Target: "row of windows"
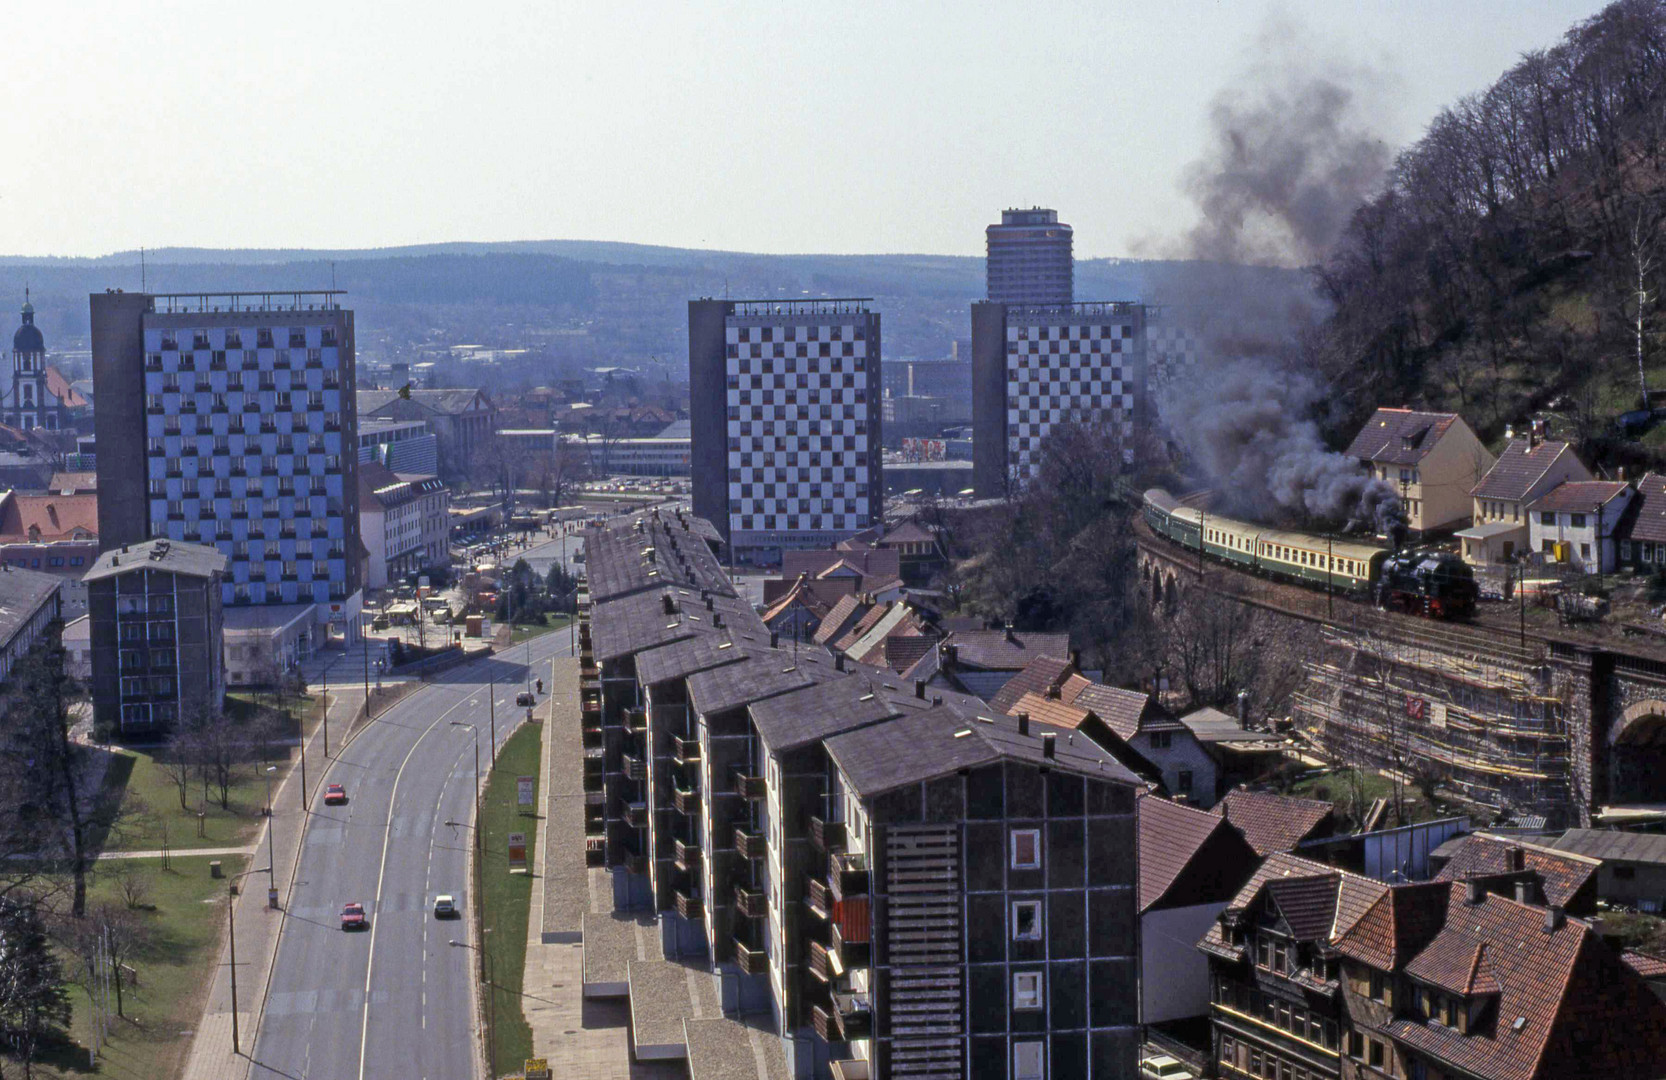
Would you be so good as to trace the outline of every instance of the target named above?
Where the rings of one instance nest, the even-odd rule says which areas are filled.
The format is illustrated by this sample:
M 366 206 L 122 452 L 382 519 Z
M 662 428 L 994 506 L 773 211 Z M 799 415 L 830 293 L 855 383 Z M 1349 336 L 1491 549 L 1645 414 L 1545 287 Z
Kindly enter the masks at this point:
M 1332 1051 L 1336 1050 L 1338 1043 L 1338 1028 L 1335 1020 L 1322 1017 L 1303 1007 L 1224 977 L 1219 977 L 1213 987 L 1215 1003 L 1256 1019 L 1271 1027 Z
M 43 560 L 40 556 L 11 556 L 4 561 L 10 565 L 22 568 L 41 569 Z M 48 567 L 59 568 L 66 566 L 66 556 L 48 556 L 45 561 Z M 85 558 L 81 556 L 67 556 L 67 566 L 78 567 L 85 565 Z
M 286 340 L 290 348 L 307 348 L 307 332 L 305 327 L 276 328 L 261 327 L 255 329 L 255 347 L 260 348 L 274 348 L 276 340 Z M 159 331 L 159 347 L 165 351 L 179 351 L 181 340 L 189 340 L 193 350 L 207 350 L 213 348 L 211 331 L 204 329 L 185 331 L 165 330 Z M 222 348 L 243 349 L 244 332 L 241 328 L 227 328 L 220 332 Z M 330 347 L 338 345 L 336 329 L 330 326 L 319 327 L 319 344 Z
M 179 372 L 166 372 L 161 379 L 161 391 L 165 393 L 172 392 L 208 393 L 217 392 L 211 376 L 206 373 L 199 373 L 192 383 L 183 387 Z M 303 382 L 298 383 L 287 371 L 285 379 L 279 380 L 274 372 L 261 372 L 254 388 L 260 391 L 299 391 L 308 389 Z M 241 372 L 228 372 L 224 379 L 225 385 L 219 390 L 237 392 L 246 390 Z M 313 390 L 340 389 L 340 376 L 338 372 L 331 371 L 322 373 L 319 386 Z M 154 383 L 147 382 L 147 386 L 154 390 Z
M 815 352 L 811 352 L 812 345 L 800 343 L 790 347 L 795 351 L 789 354 L 789 344 L 775 343 L 768 347 L 768 358 L 809 358 L 813 356 L 821 358 L 855 356 L 856 347 L 849 341 L 836 346 L 823 342 L 814 346 Z M 766 357 L 766 346 L 758 344 L 744 346 L 729 343 L 727 347 L 727 359 L 762 359 Z
M 738 330 L 739 341 L 743 343 L 756 342 L 791 342 L 797 339 L 796 330 L 804 330 L 811 334 L 817 334 L 819 330 L 829 333 L 832 341 L 862 341 L 866 339 L 866 329 L 862 326 L 848 326 L 841 324 L 824 325 L 817 326 L 783 327 L 767 326 L 730 328 Z
M 1304 1063 L 1285 1058 L 1273 1051 L 1227 1035 L 1221 1035 L 1219 1061 L 1240 1073 L 1266 1080 L 1327 1080 L 1328 1072 L 1313 1069 Z

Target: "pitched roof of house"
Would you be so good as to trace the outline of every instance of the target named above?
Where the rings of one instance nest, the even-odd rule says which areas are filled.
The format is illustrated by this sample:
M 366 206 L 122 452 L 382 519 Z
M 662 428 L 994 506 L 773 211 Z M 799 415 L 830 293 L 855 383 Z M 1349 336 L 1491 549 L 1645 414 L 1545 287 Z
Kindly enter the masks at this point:
M 1022 695 L 1014 704 L 1008 715 L 1016 716 L 1026 714 L 1033 721 L 1073 730 L 1078 728 L 1094 713 L 1077 705 L 1029 691 Z
M 813 637 L 814 644 L 828 645 L 844 635 L 865 610 L 864 604 L 858 596 L 848 595 L 839 599 L 823 618 Z
M 74 408 L 85 407 L 89 402 L 55 366 L 47 365 L 44 370 L 47 391 L 65 408 Z
M 1459 418 L 1455 413 L 1423 412 L 1398 408 L 1379 408 L 1356 436 L 1345 452 L 1349 458 L 1405 465 L 1415 464 L 1428 454 Z
M 229 559 L 216 548 L 187 542 L 157 539 L 110 549 L 102 553 L 83 577 L 84 582 L 92 582 L 139 570 L 160 570 L 193 577 L 208 577 L 226 572 Z
M 1035 657 L 990 698 L 989 706 L 1004 714 L 1011 714 L 1013 704 L 1026 693 L 1032 692 L 1045 693 L 1048 689 L 1057 688 L 1061 690 L 1061 699 L 1063 685 L 1076 668 L 1070 659 L 1051 656 Z
M 1074 704 L 1091 710 L 1124 740 L 1132 739 L 1139 731 L 1141 723 L 1152 703 L 1149 695 L 1143 692 L 1096 684 L 1091 684 L 1080 689 L 1073 700 Z
M 1216 815 L 1149 794 L 1141 797 L 1137 802 L 1138 828 L 1139 908 L 1143 912 L 1160 901 L 1216 832 L 1232 827 Z
M 1340 885 L 1340 877 L 1332 871 L 1304 877 L 1274 878 L 1267 883 L 1265 891 L 1275 905 L 1296 939 L 1303 941 L 1327 941 L 1333 925 Z
M 1267 792 L 1254 792 L 1240 789 L 1229 792 L 1211 811 L 1228 819 L 1240 828 L 1257 852 L 1262 855 L 1291 851 L 1300 842 L 1311 837 L 1332 817 L 1333 807 L 1331 803 L 1279 795 Z
M 830 604 L 808 587 L 810 583 L 805 579 L 800 579 L 784 594 L 765 610 L 761 617 L 766 625 L 771 625 L 790 613 L 796 607 L 800 607 L 817 620 L 824 618 L 830 608 Z
M 1615 531 L 1619 538 L 1643 542 L 1666 543 L 1666 475 L 1651 472 L 1638 481 L 1636 496 L 1632 499 Z
M 75 538 L 78 533 L 96 539 L 98 527 L 98 497 L 96 493 L 64 495 L 60 494 L 19 494 L 13 490 L 0 494 L 0 542 L 46 542 Z
M 1666 1072 L 1666 1007 L 1641 979 L 1584 921 L 1564 918 L 1547 929 L 1545 909 L 1491 894 L 1471 905 L 1461 884 L 1448 883 L 1446 916 L 1442 928 L 1404 970 L 1413 978 L 1457 994 L 1498 995 L 1489 1023 L 1467 1035 L 1441 1025 L 1406 1018 L 1390 1021 L 1386 1033 L 1414 1050 L 1469 1074 L 1502 1080 L 1546 1080 L 1574 1076 L 1659 1076 Z
M 881 537 L 878 542 L 882 546 L 899 543 L 935 542 L 935 535 L 911 519 L 901 523 Z
M 956 664 L 988 670 L 1020 671 L 1037 656 L 1069 657 L 1069 635 L 1065 633 L 1022 632 L 999 630 L 956 630 L 945 639 L 945 644 L 953 646 Z
M 1342 954 L 1384 971 L 1397 971 L 1422 949 L 1440 928 L 1446 912 L 1447 887 L 1441 882 L 1422 882 L 1390 889 L 1374 902 L 1346 933 L 1339 936 L 1336 946 Z
M 61 471 L 53 473 L 47 486 L 50 491 L 57 492 L 72 491 L 76 493 L 88 493 L 97 491 L 97 475 L 95 471 Z
M 815 579 L 832 572 L 842 563 L 858 576 L 878 582 L 897 578 L 900 574 L 900 554 L 894 550 L 872 548 L 855 550 L 789 550 L 782 553 L 781 577 L 791 579 L 803 573 Z
M 1529 509 L 1533 511 L 1552 511 L 1593 512 L 1628 490 L 1629 486 L 1626 482 L 1593 481 L 1566 481 L 1553 488 L 1543 496 L 1531 503 Z
M 1330 924 L 1320 940 L 1332 942 L 1347 934 L 1388 890 L 1389 886 L 1376 880 L 1284 852 L 1275 852 L 1267 857 L 1228 905 L 1228 910 L 1247 910 L 1266 886 L 1275 881 L 1333 876 L 1337 879 Z M 1222 936 L 1220 922 L 1215 921 L 1198 945 L 1211 953 L 1224 956 L 1242 956 L 1242 946 L 1229 945 Z
M 883 665 L 899 674 L 906 671 L 928 652 L 936 650 L 937 638 L 929 634 L 921 633 L 913 635 L 891 635 L 884 639 L 883 648 Z
M 1481 877 L 1511 873 L 1512 851 L 1520 851 L 1523 869 L 1536 874 L 1546 903 L 1566 908 L 1574 907 L 1577 897 L 1594 881 L 1600 864 L 1598 859 L 1570 851 L 1563 851 L 1513 838 L 1499 837 L 1484 833 L 1474 833 L 1465 838 L 1436 877 L 1437 881 L 1460 882 L 1469 877 Z
M 1493 466 L 1470 492 L 1473 497 L 1500 500 L 1521 500 L 1541 480 L 1564 452 L 1572 453 L 1567 442 L 1561 441 L 1538 441 L 1522 438 L 1511 440 L 1502 451 Z
M 1545 846 L 1556 851 L 1574 853 L 1591 859 L 1666 864 L 1666 835 L 1613 830 L 1569 829 L 1561 837 L 1548 841 Z

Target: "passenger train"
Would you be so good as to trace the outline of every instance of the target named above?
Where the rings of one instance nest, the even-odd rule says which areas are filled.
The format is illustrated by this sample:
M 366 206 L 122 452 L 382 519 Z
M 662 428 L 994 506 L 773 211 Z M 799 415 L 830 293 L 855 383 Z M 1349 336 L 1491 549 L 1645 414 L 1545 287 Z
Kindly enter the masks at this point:
M 1382 604 L 1433 617 L 1463 617 L 1473 613 L 1480 592 L 1469 566 L 1448 552 L 1397 552 L 1372 544 L 1274 529 L 1210 513 L 1184 505 L 1163 489 L 1150 489 L 1144 495 L 1144 518 L 1153 531 L 1183 547 L 1270 577 L 1362 595 Z

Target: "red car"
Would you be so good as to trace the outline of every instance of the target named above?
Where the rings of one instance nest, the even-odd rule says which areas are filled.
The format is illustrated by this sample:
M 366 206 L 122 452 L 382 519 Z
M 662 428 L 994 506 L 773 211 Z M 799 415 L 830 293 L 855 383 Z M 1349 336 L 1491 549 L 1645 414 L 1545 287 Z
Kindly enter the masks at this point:
M 360 902 L 349 902 L 343 905 L 341 913 L 341 928 L 345 931 L 364 929 L 368 927 L 368 922 L 364 907 Z
M 324 801 L 328 805 L 337 805 L 347 803 L 348 799 L 344 786 L 337 783 L 327 784 Z

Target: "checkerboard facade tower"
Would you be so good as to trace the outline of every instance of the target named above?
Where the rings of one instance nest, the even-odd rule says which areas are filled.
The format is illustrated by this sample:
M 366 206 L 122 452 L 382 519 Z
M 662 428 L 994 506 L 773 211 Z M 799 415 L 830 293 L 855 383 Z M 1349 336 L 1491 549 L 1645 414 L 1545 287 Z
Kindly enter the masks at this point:
M 774 562 L 784 549 L 826 547 L 876 523 L 882 510 L 880 319 L 864 298 L 808 301 L 695 301 L 690 304 L 691 424 L 695 512 L 717 524 L 740 561 Z
M 1032 306 L 985 303 L 973 304 L 974 484 L 980 497 L 1000 497 L 1033 477 L 1043 442 L 1054 428 L 1071 422 L 1106 428 L 1124 440 L 1132 438 L 1146 418 L 1148 377 L 1146 307 L 1138 303 L 1107 302 Z

